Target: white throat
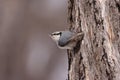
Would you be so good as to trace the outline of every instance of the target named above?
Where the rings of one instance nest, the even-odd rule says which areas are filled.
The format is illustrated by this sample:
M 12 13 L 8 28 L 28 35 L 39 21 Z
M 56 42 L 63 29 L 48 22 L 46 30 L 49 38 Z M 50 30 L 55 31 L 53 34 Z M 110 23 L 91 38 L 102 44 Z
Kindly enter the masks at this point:
M 60 38 L 60 35 L 54 35 L 56 36 L 52 36 L 52 39 L 56 42 L 58 42 Z

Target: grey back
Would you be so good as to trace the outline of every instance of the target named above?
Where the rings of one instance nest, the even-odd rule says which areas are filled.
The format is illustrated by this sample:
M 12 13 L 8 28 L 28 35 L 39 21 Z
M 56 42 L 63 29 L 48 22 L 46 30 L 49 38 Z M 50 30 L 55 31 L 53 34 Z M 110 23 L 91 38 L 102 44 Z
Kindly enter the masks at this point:
M 71 37 L 75 34 L 74 33 L 70 31 L 62 31 L 62 33 L 60 39 L 58 43 L 58 45 L 62 47 L 66 45 Z

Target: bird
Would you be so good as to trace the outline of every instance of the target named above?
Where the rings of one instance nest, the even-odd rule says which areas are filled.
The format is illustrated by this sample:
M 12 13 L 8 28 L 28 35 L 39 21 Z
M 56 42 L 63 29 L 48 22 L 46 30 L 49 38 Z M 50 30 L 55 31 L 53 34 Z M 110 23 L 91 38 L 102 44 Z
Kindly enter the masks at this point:
M 68 31 L 56 31 L 52 33 L 49 35 L 53 40 L 54 41 L 55 41 L 58 47 L 58 48 L 63 49 L 73 49 L 76 45 L 78 41 L 82 41 L 83 37 L 84 37 L 84 33 L 82 32 L 80 32 L 78 33 L 67 30 Z

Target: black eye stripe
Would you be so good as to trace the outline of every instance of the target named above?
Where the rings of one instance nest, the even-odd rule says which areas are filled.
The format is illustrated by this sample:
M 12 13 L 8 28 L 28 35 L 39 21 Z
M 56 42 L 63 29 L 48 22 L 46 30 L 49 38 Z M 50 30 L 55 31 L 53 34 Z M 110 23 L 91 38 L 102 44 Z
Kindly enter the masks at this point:
M 52 35 L 59 35 L 59 33 L 55 33 Z
M 57 33 L 53 33 L 53 35 L 61 35 L 61 32 Z

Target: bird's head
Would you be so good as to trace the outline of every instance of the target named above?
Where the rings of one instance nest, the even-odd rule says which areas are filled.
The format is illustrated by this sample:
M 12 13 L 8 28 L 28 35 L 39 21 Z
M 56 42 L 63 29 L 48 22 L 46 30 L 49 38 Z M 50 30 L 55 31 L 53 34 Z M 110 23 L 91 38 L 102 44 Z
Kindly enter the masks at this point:
M 54 32 L 49 36 L 56 42 L 58 42 L 62 34 L 62 32 L 60 31 L 56 31 L 58 32 Z

